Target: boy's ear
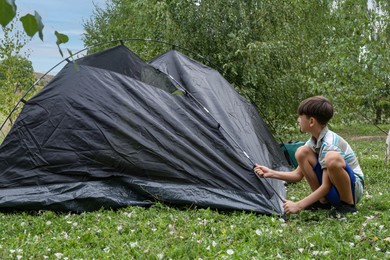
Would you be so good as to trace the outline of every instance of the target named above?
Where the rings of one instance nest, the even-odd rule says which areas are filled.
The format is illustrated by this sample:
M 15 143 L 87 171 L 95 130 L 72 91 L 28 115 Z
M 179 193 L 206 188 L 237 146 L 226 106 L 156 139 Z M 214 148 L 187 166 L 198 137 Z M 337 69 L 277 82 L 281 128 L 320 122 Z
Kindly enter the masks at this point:
M 316 120 L 314 117 L 310 117 L 309 120 L 309 125 L 312 126 L 315 124 Z

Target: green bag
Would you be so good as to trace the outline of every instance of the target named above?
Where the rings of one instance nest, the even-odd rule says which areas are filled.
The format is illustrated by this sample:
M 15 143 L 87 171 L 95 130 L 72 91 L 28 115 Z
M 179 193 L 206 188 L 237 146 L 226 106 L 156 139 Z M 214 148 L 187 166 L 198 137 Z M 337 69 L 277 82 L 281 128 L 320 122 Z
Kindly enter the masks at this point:
M 291 142 L 279 144 L 281 145 L 279 146 L 281 147 L 288 162 L 292 167 L 297 168 L 298 164 L 295 158 L 295 153 L 297 149 L 301 146 L 305 144 L 305 142 L 299 141 L 294 141 L 296 142 L 289 141 Z

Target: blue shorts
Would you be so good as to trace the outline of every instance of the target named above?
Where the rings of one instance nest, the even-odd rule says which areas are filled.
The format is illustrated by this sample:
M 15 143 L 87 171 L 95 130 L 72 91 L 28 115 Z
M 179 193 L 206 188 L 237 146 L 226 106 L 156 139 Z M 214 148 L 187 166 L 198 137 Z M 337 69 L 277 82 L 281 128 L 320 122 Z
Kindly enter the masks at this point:
M 360 178 L 356 177 L 353 171 L 346 161 L 346 165 L 345 169 L 349 176 L 351 185 L 352 194 L 355 204 L 358 203 L 361 198 L 363 194 L 363 186 L 360 180 Z M 329 192 L 326 196 L 326 198 L 331 205 L 339 205 L 340 203 L 340 197 L 339 193 L 334 185 L 332 184 Z M 323 171 L 319 162 L 317 162 L 317 163 L 313 169 L 316 174 L 318 180 L 321 186 L 322 182 Z

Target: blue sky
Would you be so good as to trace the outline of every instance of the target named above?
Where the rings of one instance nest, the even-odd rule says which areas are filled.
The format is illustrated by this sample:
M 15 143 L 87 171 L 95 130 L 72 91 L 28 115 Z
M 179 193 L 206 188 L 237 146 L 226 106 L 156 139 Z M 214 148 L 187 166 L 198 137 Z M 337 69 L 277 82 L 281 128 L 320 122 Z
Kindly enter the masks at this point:
M 37 34 L 26 46 L 30 51 L 29 61 L 31 59 L 35 71 L 44 73 L 63 60 L 58 50 L 54 33 L 56 30 L 61 33 L 68 35 L 69 42 L 61 45 L 65 57 L 69 56 L 67 49 L 71 50 L 74 53 L 83 49 L 84 47 L 81 37 L 83 33 L 83 21 L 88 20 L 93 13 L 94 8 L 94 4 L 101 7 L 105 7 L 105 0 L 15 0 L 18 13 L 22 16 L 28 13 L 34 14 L 35 10 L 41 15 L 44 26 L 43 32 L 45 41 L 41 41 Z M 49 74 L 56 74 L 62 68 L 65 63 L 62 64 Z

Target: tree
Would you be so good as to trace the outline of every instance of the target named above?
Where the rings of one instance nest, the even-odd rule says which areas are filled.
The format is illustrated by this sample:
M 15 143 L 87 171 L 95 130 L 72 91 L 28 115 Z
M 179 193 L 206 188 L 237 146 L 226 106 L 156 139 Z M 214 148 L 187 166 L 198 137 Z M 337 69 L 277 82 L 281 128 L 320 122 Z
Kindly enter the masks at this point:
M 28 52 L 22 52 L 22 48 L 28 43 L 28 40 L 23 32 L 17 29 L 15 21 L 13 21 L 5 27 L 2 27 L 2 32 L 3 36 L 0 41 L 0 98 L 2 101 L 0 105 L 0 113 L 4 116 L 8 115 L 24 93 L 22 93 L 34 83 L 34 73 L 31 61 L 27 60 Z M 15 114 L 11 119 L 11 120 L 17 116 Z
M 98 9 L 84 27 L 87 32 L 84 39 L 86 46 L 110 39 L 133 38 L 154 38 L 177 44 L 197 53 L 211 61 L 208 65 L 217 69 L 250 101 L 257 106 L 259 111 L 276 132 L 296 124 L 296 108 L 300 100 L 312 95 L 326 95 L 334 102 L 338 111 L 344 111 L 335 115 L 334 122 L 349 121 L 357 116 L 347 117 L 357 109 L 370 116 L 386 94 L 388 57 L 388 27 L 388 12 L 370 13 L 367 9 L 367 0 L 342 0 L 301 1 L 265 0 L 261 1 L 213 0 L 169 0 L 165 1 L 147 0 L 111 0 L 105 9 Z M 158 54 L 161 49 L 143 43 L 131 44 L 130 48 L 146 59 Z M 369 41 L 369 35 L 374 34 L 377 21 L 384 23 L 380 41 Z M 371 52 L 367 60 L 359 59 L 363 45 Z M 382 1 L 375 1 L 386 11 L 389 5 Z M 370 67 L 376 71 L 373 78 Z M 198 59 L 194 54 L 183 52 Z
M 325 59 L 317 63 L 316 70 L 312 72 L 312 77 L 315 81 L 317 88 L 322 89 L 333 98 L 335 104 L 344 115 L 341 121 L 348 122 L 367 120 L 370 122 L 379 123 L 382 117 L 381 111 L 385 111 L 390 98 L 389 79 L 390 64 L 389 39 L 389 4 L 385 1 L 379 1 L 373 2 L 377 9 L 368 9 L 367 1 L 345 0 L 347 1 L 334 1 L 328 23 L 333 32 L 326 39 L 330 46 L 324 50 L 326 54 Z
M 217 69 L 249 100 L 258 107 L 265 119 L 277 128 L 282 127 L 285 122 L 294 123 L 296 119 L 294 115 L 299 100 L 307 93 L 308 85 L 301 83 L 310 55 L 301 55 L 316 50 L 312 43 L 321 43 L 319 36 L 322 32 L 324 25 L 320 22 L 321 16 L 326 14 L 327 6 L 316 2 L 303 4 L 299 2 L 287 3 L 280 1 L 267 0 L 263 1 L 248 1 L 226 0 L 181 1 L 175 0 L 165 1 L 163 5 L 156 1 L 112 0 L 105 10 L 97 9 L 93 16 L 84 26 L 87 33 L 83 39 L 86 45 L 100 42 L 104 39 L 132 38 L 136 37 L 155 38 L 174 43 L 198 53 L 212 62 L 211 66 Z M 132 44 L 131 49 L 147 58 L 157 54 L 157 48 L 151 48 L 143 43 L 141 47 Z M 316 20 L 313 25 L 300 22 L 299 16 L 307 16 L 310 22 Z M 197 57 L 191 54 L 186 55 Z

